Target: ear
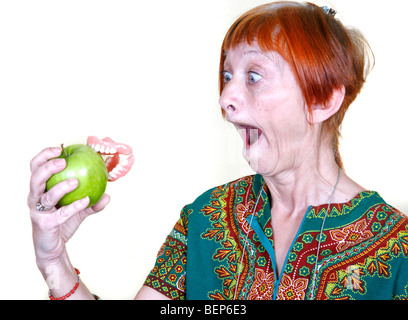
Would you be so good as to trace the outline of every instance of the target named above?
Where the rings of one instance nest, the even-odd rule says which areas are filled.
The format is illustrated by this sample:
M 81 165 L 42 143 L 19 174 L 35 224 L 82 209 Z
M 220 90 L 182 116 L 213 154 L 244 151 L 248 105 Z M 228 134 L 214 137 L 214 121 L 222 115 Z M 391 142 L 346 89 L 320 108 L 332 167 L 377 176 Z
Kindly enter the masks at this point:
M 307 112 L 307 119 L 309 123 L 313 124 L 322 123 L 336 113 L 340 108 L 343 102 L 345 95 L 345 87 L 341 86 L 340 88 L 334 89 L 330 98 L 326 104 L 312 104 L 312 112 Z

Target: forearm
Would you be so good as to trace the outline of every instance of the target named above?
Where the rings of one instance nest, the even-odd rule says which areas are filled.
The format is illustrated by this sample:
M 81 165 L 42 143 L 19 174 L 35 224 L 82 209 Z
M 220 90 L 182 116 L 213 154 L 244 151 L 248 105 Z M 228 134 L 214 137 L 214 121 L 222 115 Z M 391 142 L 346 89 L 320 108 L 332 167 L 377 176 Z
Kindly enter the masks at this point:
M 56 298 L 65 296 L 73 290 L 77 283 L 79 284 L 74 293 L 65 299 L 74 300 L 84 300 L 95 299 L 91 292 L 87 288 L 79 277 L 75 269 L 72 265 L 66 252 L 57 261 L 49 262 L 37 262 L 38 267 L 44 278 L 50 290 L 51 295 Z

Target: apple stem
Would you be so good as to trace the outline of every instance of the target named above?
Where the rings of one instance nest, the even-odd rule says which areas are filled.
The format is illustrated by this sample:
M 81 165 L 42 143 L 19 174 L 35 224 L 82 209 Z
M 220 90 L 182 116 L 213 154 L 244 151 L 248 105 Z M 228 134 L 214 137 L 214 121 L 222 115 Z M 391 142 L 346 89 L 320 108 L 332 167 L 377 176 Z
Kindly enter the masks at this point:
M 61 144 L 61 147 L 63 152 L 65 156 L 66 158 L 67 156 L 67 154 L 64 148 L 64 144 Z

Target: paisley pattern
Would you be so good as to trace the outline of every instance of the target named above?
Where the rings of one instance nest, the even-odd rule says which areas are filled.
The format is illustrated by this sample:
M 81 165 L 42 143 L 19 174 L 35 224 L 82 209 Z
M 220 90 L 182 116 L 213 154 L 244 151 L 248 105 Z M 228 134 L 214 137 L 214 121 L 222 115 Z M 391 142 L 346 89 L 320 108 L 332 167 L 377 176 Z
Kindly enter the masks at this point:
M 286 258 L 281 275 L 277 278 L 270 210 L 270 201 L 265 183 L 261 175 L 252 175 L 209 190 L 183 209 L 179 220 L 159 251 L 155 266 L 146 279 L 145 284 L 173 299 L 243 299 L 258 300 L 279 299 L 283 300 L 328 299 L 408 299 L 408 220 L 402 213 L 389 205 L 374 191 L 364 191 L 346 203 L 327 205 L 309 207 Z M 323 219 L 328 211 L 321 239 L 320 234 Z M 321 243 L 319 257 L 316 256 L 319 239 Z

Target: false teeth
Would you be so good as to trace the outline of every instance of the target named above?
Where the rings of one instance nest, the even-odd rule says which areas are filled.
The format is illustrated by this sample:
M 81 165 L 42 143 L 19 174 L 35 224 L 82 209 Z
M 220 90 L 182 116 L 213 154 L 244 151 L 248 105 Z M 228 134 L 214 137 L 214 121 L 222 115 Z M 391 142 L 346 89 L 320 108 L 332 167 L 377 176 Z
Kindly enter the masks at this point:
M 101 140 L 94 136 L 90 136 L 87 140 L 87 145 L 93 149 L 101 154 L 105 160 L 105 164 L 107 165 L 108 173 L 108 181 L 114 181 L 122 177 L 127 174 L 133 165 L 134 161 L 134 157 L 132 153 L 132 148 L 125 144 L 116 142 L 110 138 L 105 138 Z

